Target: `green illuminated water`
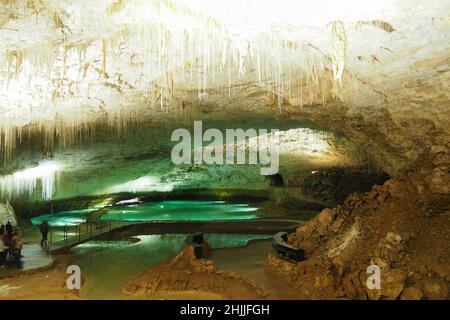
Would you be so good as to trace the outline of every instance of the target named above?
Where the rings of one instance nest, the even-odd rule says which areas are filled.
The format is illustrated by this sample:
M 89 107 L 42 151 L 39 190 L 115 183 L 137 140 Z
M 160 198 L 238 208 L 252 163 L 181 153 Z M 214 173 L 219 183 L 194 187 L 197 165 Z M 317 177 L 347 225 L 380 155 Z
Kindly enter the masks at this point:
M 125 221 L 166 221 L 170 220 L 183 221 L 202 220 L 200 221 L 218 220 L 253 219 L 257 217 L 254 213 L 259 209 L 245 204 L 230 204 L 220 201 L 163 201 L 161 202 L 149 202 L 133 205 L 112 207 L 106 214 L 101 217 L 102 220 Z
M 186 235 L 172 234 L 166 235 L 147 235 L 137 236 L 141 240 L 136 243 L 132 243 L 125 241 L 92 241 L 78 246 L 71 249 L 73 253 L 81 257 L 78 264 L 87 280 L 80 293 L 82 298 L 93 299 L 106 299 L 127 298 L 120 293 L 122 289 L 130 278 L 171 257 L 179 253 L 183 247 Z M 267 235 L 246 235 L 224 234 L 205 234 L 205 239 L 212 248 L 230 248 L 234 247 L 245 246 L 250 240 L 271 238 Z
M 86 221 L 86 214 L 93 211 L 98 210 L 95 208 L 87 208 L 89 209 L 76 210 L 64 211 L 56 213 L 42 215 L 31 219 L 32 225 L 37 225 L 41 224 L 44 220 L 48 220 L 49 224 L 52 226 L 66 226 L 64 225 L 70 226 L 77 225 Z
M 257 214 L 258 208 L 245 204 L 232 204 L 221 201 L 163 201 L 161 202 L 148 202 L 137 204 L 107 207 L 108 211 L 101 217 L 102 220 L 123 221 L 188 221 L 235 220 L 252 219 L 257 218 Z M 87 214 L 99 208 L 86 208 L 88 209 L 67 211 L 51 214 L 47 214 L 31 219 L 31 222 L 35 225 L 39 225 L 42 221 L 47 220 L 51 226 L 77 225 L 86 221 Z

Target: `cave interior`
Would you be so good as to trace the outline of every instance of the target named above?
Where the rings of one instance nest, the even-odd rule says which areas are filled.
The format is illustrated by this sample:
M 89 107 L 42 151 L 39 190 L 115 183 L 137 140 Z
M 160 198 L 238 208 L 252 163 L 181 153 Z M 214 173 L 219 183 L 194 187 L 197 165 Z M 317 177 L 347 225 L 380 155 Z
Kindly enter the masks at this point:
M 0 226 L 11 222 L 23 239 L 22 262 L 17 268 L 10 257 L 0 260 L 0 299 L 45 298 L 70 299 L 127 298 L 170 299 L 450 299 L 450 1 L 403 0 L 367 2 L 350 0 L 280 1 L 142 0 L 1 0 L 0 13 Z M 65 280 L 65 266 L 76 260 L 83 271 L 84 286 L 77 292 L 49 283 L 32 293 L 10 288 L 38 282 L 43 273 L 21 274 L 22 270 L 45 268 L 52 260 L 58 263 L 50 269 L 57 284 Z M 281 250 L 302 250 L 302 259 L 281 253 L 272 242 L 278 232 L 287 232 L 279 238 Z M 381 287 L 372 288 L 366 281 L 371 267 L 381 272 Z M 45 220 L 50 231 L 47 247 L 38 245 Z

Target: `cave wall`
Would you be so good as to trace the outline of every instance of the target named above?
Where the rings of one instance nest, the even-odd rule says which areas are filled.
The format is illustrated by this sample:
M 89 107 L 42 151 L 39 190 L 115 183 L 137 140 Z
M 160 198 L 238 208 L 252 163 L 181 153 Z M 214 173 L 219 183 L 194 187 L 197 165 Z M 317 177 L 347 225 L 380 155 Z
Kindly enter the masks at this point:
M 270 195 L 280 205 L 299 208 L 319 208 L 332 205 L 342 200 L 339 184 L 344 184 L 338 180 L 320 178 L 326 172 L 338 172 L 345 175 L 356 174 L 364 171 L 375 176 L 382 175 L 380 168 L 361 146 L 353 143 L 344 136 L 323 130 L 301 121 L 286 118 L 276 119 L 256 116 L 251 119 L 224 119 L 220 116 L 207 114 L 204 118 L 204 128 L 218 128 L 224 132 L 228 128 L 276 128 L 282 130 L 280 134 L 280 174 L 285 180 L 278 190 L 288 190 L 296 186 L 303 187 L 306 197 L 297 198 L 295 206 L 284 200 L 286 192 L 278 194 L 271 189 L 270 184 L 260 171 L 261 165 L 174 165 L 170 160 L 171 149 L 176 142 L 171 142 L 170 137 L 173 130 L 180 127 L 192 128 L 193 123 L 178 122 L 157 124 L 153 123 L 137 126 L 120 136 L 115 136 L 112 129 L 102 126 L 96 128 L 95 134 L 69 146 L 55 145 L 51 151 L 43 152 L 37 145 L 38 135 L 29 140 L 25 139 L 18 147 L 16 154 L 3 168 L 5 173 L 15 172 L 37 165 L 42 159 L 49 159 L 62 167 L 55 175 L 55 191 L 51 199 L 44 199 L 43 208 L 54 210 L 62 207 L 57 203 L 66 199 L 75 206 L 72 200 L 77 201 L 83 197 L 96 197 L 103 198 L 109 194 L 121 194 L 131 196 L 135 194 L 165 197 L 175 194 L 179 197 L 191 194 L 193 197 L 202 192 L 207 197 L 215 195 L 219 198 L 228 198 L 245 195 L 251 198 L 266 193 L 266 199 Z M 39 187 L 31 197 L 26 193 L 13 198 L 15 207 L 23 207 L 20 211 L 27 211 L 27 202 L 31 207 L 42 208 Z M 315 186 L 311 186 L 315 177 L 311 172 L 317 172 L 321 181 Z M 355 186 L 352 191 L 360 190 Z

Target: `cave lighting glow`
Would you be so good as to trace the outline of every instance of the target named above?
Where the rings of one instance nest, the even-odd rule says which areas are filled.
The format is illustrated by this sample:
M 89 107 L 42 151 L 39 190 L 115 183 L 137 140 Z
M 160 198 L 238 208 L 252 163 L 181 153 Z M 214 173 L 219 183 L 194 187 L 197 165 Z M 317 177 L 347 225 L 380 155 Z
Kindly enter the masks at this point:
M 308 128 L 297 128 L 283 131 L 279 131 L 274 134 L 278 142 L 280 155 L 293 155 L 291 154 L 313 157 L 322 157 L 332 150 L 332 146 L 329 144 L 333 137 L 329 133 Z M 251 137 L 246 140 L 241 140 L 236 143 L 236 149 L 250 151 L 257 153 L 259 148 L 265 150 L 270 150 L 273 144 L 273 139 L 270 138 L 268 133 L 254 137 Z M 203 149 L 208 149 L 213 148 L 213 146 L 208 146 Z M 229 147 L 230 143 L 224 146 Z
M 232 95 L 232 87 L 249 78 L 262 87 L 268 80 L 274 84 L 272 94 L 280 104 L 287 88 L 297 79 L 306 84 L 300 103 L 310 103 L 319 96 L 323 102 L 331 95 L 339 94 L 333 82 L 340 84 L 345 66 L 346 44 L 345 23 L 353 24 L 355 19 L 377 19 L 384 10 L 394 7 L 389 1 L 363 2 L 352 0 L 333 1 L 329 0 L 304 1 L 238 0 L 227 1 L 199 0 L 149 0 L 105 1 L 78 0 L 34 2 L 19 0 L 2 8 L 6 12 L 18 12 L 29 19 L 19 26 L 13 18 L 0 29 L 2 44 L 0 51 L 0 150 L 5 162 L 12 157 L 18 139 L 24 134 L 23 130 L 39 130 L 50 137 L 56 136 L 66 145 L 79 137 L 77 131 L 94 122 L 96 115 L 107 115 L 109 122 L 119 127 L 126 126 L 127 121 L 137 121 L 132 115 L 136 111 L 154 109 L 169 111 L 178 105 L 180 99 L 191 99 L 191 91 L 197 91 L 199 100 L 206 96 L 209 89 L 217 89 L 224 94 Z M 324 46 L 323 50 L 314 49 L 317 45 Z M 15 30 L 21 31 L 19 38 Z
M 50 200 L 54 194 L 57 176 L 57 172 L 62 169 L 62 165 L 54 161 L 43 161 L 38 166 L 18 171 L 10 175 L 0 176 L 0 195 L 5 198 L 9 199 L 25 194 L 32 196 L 36 194 L 40 183 L 41 188 L 41 193 L 42 199 Z
M 86 208 L 88 209 L 73 210 L 65 211 L 54 213 L 46 214 L 32 218 L 31 221 L 33 225 L 40 225 L 43 221 L 47 220 L 51 226 L 72 226 L 80 224 L 86 222 L 86 215 L 92 212 L 97 210 L 97 208 Z
M 247 23 L 247 28 L 239 30 L 247 33 L 249 29 L 256 29 L 260 30 L 274 23 L 287 24 L 306 23 L 310 25 L 320 25 L 335 20 L 345 20 L 362 18 L 374 18 L 383 10 L 393 5 L 391 0 L 368 1 L 352 0 L 343 0 L 339 1 L 331 0 L 319 0 L 315 1 L 297 0 L 280 0 L 275 2 L 272 0 L 230 0 L 226 1 L 212 0 L 174 0 L 173 3 L 181 4 L 193 10 L 207 14 L 230 24 Z
M 150 192 L 154 191 L 159 192 L 169 192 L 173 190 L 175 183 L 173 182 L 161 182 L 159 178 L 151 176 L 145 176 L 134 180 L 128 181 L 124 183 L 116 185 L 106 190 L 106 193 L 112 193 L 129 192 L 133 193 L 142 192 Z

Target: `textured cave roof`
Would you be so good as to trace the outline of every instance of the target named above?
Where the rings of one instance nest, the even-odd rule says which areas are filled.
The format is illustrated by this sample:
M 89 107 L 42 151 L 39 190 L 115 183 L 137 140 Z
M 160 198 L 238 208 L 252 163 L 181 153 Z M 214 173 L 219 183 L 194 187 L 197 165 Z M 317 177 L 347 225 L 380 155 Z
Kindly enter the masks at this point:
M 257 114 L 311 120 L 334 130 L 342 131 L 351 138 L 364 143 L 386 170 L 392 174 L 416 161 L 422 153 L 448 146 L 449 136 L 450 1 L 428 1 L 404 0 L 371 2 L 318 0 L 314 1 L 289 1 L 113 0 L 9 0 L 0 2 L 0 128 L 2 135 L 0 147 L 8 160 L 23 130 L 41 131 L 70 140 L 83 125 L 99 120 L 118 126 L 140 121 L 171 121 L 186 110 L 206 117 L 213 115 L 220 118 L 251 117 Z

